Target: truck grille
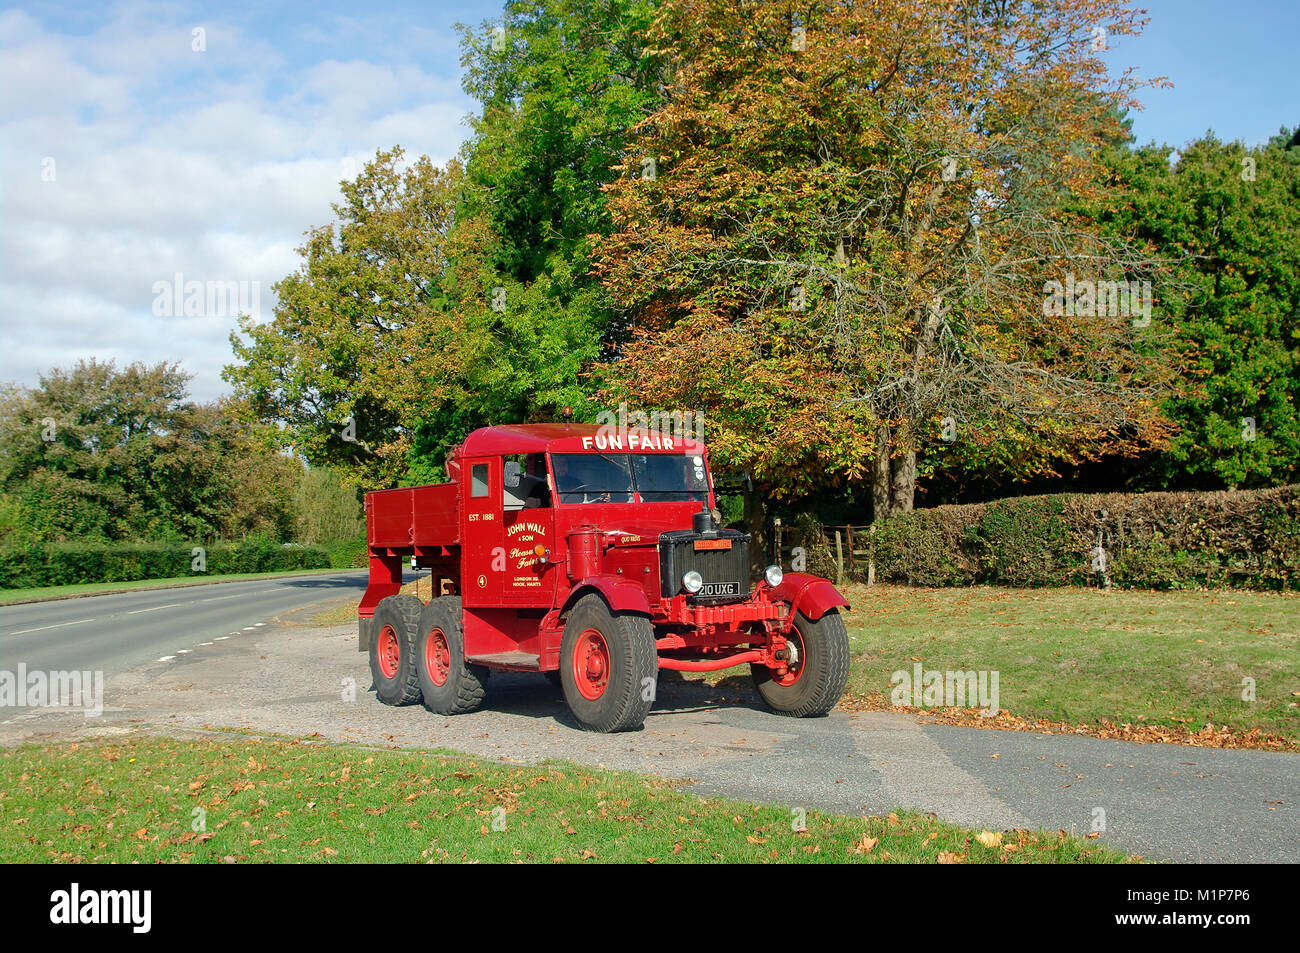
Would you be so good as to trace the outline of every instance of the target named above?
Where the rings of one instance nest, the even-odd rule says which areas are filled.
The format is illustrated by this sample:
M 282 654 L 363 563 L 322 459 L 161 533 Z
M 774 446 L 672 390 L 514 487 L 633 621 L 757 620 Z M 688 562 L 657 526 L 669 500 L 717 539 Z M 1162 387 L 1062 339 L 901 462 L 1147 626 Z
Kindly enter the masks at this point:
M 662 533 L 659 547 L 662 596 L 670 598 L 684 591 L 681 582 L 682 576 L 691 569 L 699 572 L 704 581 L 704 588 L 696 595 L 689 597 L 692 602 L 709 604 L 743 600 L 749 596 L 749 566 L 748 551 L 750 535 L 732 530 L 724 530 L 714 535 L 703 535 L 690 530 Z

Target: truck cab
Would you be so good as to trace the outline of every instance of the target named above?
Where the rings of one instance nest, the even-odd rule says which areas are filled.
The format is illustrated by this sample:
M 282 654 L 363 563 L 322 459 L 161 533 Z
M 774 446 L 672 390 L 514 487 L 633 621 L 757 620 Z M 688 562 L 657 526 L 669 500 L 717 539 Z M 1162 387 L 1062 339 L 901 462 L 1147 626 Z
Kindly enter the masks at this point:
M 371 492 L 365 497 L 371 581 L 359 607 L 359 648 L 369 654 L 377 696 L 388 704 L 422 703 L 442 715 L 470 711 L 482 704 L 491 670 L 552 673 L 578 722 L 591 730 L 614 731 L 640 728 L 652 705 L 659 670 L 709 671 L 748 664 L 762 698 L 778 712 L 799 716 L 823 714 L 836 704 L 845 686 L 848 664 L 847 636 L 838 609 L 848 604 L 827 580 L 770 566 L 758 580 L 749 579 L 749 535 L 720 527 L 705 444 L 645 430 L 564 423 L 500 426 L 477 430 L 449 454 L 445 484 Z M 434 597 L 427 603 L 400 593 L 403 562 L 431 570 Z

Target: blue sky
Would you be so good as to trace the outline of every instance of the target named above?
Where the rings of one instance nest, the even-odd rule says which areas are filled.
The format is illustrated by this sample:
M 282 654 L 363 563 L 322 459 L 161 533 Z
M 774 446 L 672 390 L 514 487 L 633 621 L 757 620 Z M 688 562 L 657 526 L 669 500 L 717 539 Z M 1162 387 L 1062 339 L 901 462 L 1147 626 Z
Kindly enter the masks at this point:
M 264 320 L 274 308 L 272 285 L 299 265 L 295 250 L 307 228 L 329 222 L 340 179 L 352 177 L 375 150 L 397 144 L 442 163 L 459 150 L 473 104 L 461 90 L 457 21 L 474 24 L 498 15 L 499 3 L 260 3 L 122 0 L 111 3 L 0 3 L 0 366 L 0 380 L 34 386 L 41 372 L 93 356 L 118 362 L 176 360 L 195 375 L 191 393 L 204 401 L 227 391 L 219 371 L 231 358 L 228 340 L 237 310 L 211 298 L 196 314 L 166 313 L 176 296 L 165 289 L 237 285 Z M 1108 55 L 1113 66 L 1136 65 L 1143 76 L 1166 75 L 1176 88 L 1142 92 L 1147 109 L 1134 117 L 1137 139 L 1180 145 L 1212 128 L 1222 138 L 1262 143 L 1283 124 L 1300 124 L 1294 45 L 1300 34 L 1300 0 L 1243 0 L 1237 3 L 1149 0 L 1150 25 L 1141 37 L 1115 39 Z
M 1260 144 L 1276 133 L 1281 125 L 1293 127 L 1300 123 L 1300 52 L 1300 0 L 1148 0 L 1135 4 L 1148 11 L 1150 22 L 1141 36 L 1117 38 L 1108 60 L 1112 67 L 1134 65 L 1144 77 L 1166 76 L 1174 85 L 1174 89 L 1147 89 L 1140 96 L 1146 109 L 1134 115 L 1133 131 L 1139 143 L 1154 141 L 1180 146 L 1212 129 L 1221 140 Z

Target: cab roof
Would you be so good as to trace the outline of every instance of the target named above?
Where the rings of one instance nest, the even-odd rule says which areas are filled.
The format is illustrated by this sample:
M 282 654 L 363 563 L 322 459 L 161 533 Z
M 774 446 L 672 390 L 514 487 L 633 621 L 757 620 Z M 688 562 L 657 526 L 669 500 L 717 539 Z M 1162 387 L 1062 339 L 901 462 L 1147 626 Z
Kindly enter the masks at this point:
M 619 452 L 691 454 L 705 452 L 703 442 L 689 439 L 683 440 L 672 434 L 661 435 L 655 431 L 629 427 L 623 430 L 613 426 L 594 424 L 537 423 L 494 426 L 479 429 L 468 435 L 460 448 L 461 456 L 469 457 L 546 452 Z

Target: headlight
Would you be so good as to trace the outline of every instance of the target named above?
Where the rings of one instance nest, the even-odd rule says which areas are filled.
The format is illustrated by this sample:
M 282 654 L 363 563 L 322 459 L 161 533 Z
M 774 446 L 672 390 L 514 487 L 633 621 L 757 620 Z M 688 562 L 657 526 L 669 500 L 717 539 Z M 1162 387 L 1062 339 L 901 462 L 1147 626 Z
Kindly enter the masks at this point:
M 783 579 L 783 569 L 778 565 L 773 565 L 766 568 L 764 576 L 769 586 L 774 588 L 780 585 Z
M 704 583 L 702 576 L 698 571 L 692 570 L 686 572 L 682 578 L 682 584 L 685 589 L 692 594 L 697 593 L 702 589 Z

